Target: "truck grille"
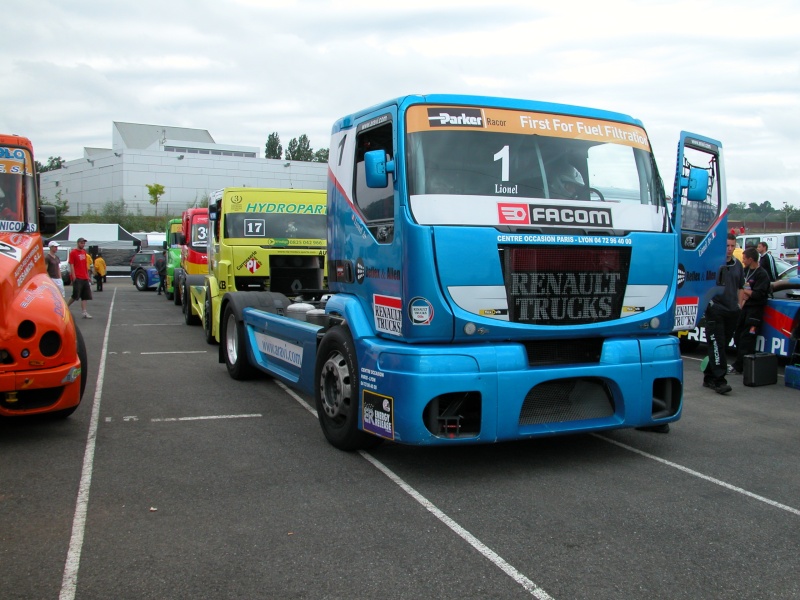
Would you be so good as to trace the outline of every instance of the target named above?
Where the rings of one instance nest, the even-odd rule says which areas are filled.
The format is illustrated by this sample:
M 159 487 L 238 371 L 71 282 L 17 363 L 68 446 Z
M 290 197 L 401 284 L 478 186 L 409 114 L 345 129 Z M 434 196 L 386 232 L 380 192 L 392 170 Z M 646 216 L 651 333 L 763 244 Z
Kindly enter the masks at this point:
M 500 246 L 509 311 L 509 319 L 513 322 L 536 325 L 576 325 L 614 320 L 620 317 L 630 265 L 631 247 L 555 246 Z
M 615 411 L 613 397 L 607 385 L 597 378 L 577 378 L 544 382 L 532 388 L 526 396 L 520 413 L 519 425 L 528 425 L 576 421 L 611 417 Z

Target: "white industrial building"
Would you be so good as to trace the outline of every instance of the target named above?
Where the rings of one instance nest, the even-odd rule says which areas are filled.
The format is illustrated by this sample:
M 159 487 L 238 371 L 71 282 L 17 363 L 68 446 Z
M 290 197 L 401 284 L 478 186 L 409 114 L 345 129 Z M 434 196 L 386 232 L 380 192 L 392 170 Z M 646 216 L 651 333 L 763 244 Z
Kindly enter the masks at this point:
M 157 208 L 151 204 L 146 185 L 158 183 L 164 186 L 165 192 L 158 204 L 158 215 L 178 214 L 188 207 L 196 206 L 212 192 L 225 187 L 259 187 L 305 189 L 326 189 L 328 164 L 259 158 L 260 148 L 217 144 L 207 130 L 115 122 L 112 129 L 112 148 L 84 148 L 84 157 L 64 162 L 61 169 L 40 173 L 40 196 L 51 203 L 58 198 L 69 202 L 69 216 L 80 216 L 90 207 L 98 213 L 107 202 L 123 200 L 129 211 L 150 215 L 155 214 Z

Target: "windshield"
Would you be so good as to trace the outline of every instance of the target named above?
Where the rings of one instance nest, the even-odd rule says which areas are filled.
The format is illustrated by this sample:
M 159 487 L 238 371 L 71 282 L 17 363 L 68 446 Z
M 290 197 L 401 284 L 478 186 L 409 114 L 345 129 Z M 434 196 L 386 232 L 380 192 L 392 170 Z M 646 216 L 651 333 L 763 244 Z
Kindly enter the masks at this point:
M 26 149 L 10 147 L 0 147 L 0 232 L 36 231 L 36 208 L 35 191 L 32 166 L 33 162 L 30 154 Z M 26 226 L 26 214 L 28 217 Z
M 203 217 L 202 222 L 196 221 L 192 223 L 191 232 L 191 238 L 188 243 L 191 248 L 196 251 L 205 252 L 207 248 L 208 238 L 208 224 L 207 217 Z
M 230 213 L 225 215 L 225 234 L 227 238 L 242 238 L 241 243 L 249 245 L 256 243 L 267 246 L 325 246 L 327 237 L 326 214 L 306 215 L 270 213 L 268 217 L 253 213 Z M 263 238 L 256 241 L 252 238 Z
M 597 215 L 609 214 L 590 224 L 658 231 L 666 228 L 664 191 L 655 169 L 646 132 L 637 126 L 609 121 L 560 115 L 496 109 L 413 106 L 407 112 L 407 146 L 409 195 L 414 216 L 421 224 L 550 225 L 570 226 L 569 222 L 535 223 L 534 211 L 551 207 L 563 214 L 566 200 L 573 217 L 578 214 L 573 207 L 586 203 L 583 211 L 591 221 L 589 206 L 597 206 Z M 456 202 L 445 196 L 460 196 Z

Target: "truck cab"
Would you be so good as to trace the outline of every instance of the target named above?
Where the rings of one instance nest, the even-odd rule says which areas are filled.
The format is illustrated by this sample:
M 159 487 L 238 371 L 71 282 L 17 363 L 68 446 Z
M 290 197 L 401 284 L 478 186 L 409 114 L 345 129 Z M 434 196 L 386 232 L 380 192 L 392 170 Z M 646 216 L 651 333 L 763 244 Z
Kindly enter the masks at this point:
M 305 289 L 323 289 L 326 276 L 326 203 L 324 190 L 265 189 L 259 188 L 226 188 L 213 193 L 209 201 L 208 218 L 207 274 L 186 276 L 184 287 L 184 314 L 187 324 L 202 323 L 206 339 L 210 343 L 220 342 L 220 321 L 230 295 L 235 292 L 253 293 L 246 298 L 248 302 L 258 302 L 257 295 L 261 292 L 274 292 L 291 295 Z
M 186 209 L 182 214 L 180 231 L 177 242 L 180 248 L 179 264 L 173 272 L 173 300 L 176 305 L 182 305 L 184 281 L 187 275 L 194 275 L 207 273 L 208 221 L 208 209 L 204 207 Z
M 239 355 L 248 356 L 252 366 L 314 396 L 321 427 L 331 445 L 347 450 L 369 447 L 382 439 L 411 444 L 468 444 L 633 427 L 665 428 L 681 416 L 683 371 L 675 330 L 693 327 L 714 289 L 705 276 L 723 262 L 726 207 L 721 146 L 716 140 L 681 132 L 674 198 L 669 203 L 642 122 L 627 115 L 596 109 L 517 99 L 434 95 L 402 97 L 346 116 L 334 123 L 330 145 L 327 230 L 330 297 L 309 309 L 304 319 L 289 318 L 300 307 L 243 308 Z M 679 272 L 702 272 L 702 279 L 678 281 Z M 229 373 L 236 378 L 239 365 L 228 360 Z
M 59 418 L 69 416 L 79 405 L 86 385 L 87 361 L 85 344 L 59 289 L 46 272 L 42 234 L 54 233 L 56 229 L 56 212 L 53 206 L 39 206 L 32 144 L 27 138 L 11 135 L 0 135 L 0 417 L 48 413 Z

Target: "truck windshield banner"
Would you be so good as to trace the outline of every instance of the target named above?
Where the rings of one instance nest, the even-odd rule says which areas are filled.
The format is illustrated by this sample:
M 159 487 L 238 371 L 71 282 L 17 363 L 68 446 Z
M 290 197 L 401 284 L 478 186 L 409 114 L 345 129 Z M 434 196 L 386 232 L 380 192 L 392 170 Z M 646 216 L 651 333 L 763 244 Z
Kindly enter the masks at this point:
M 593 141 L 600 143 L 616 143 L 650 151 L 649 141 L 643 129 L 634 125 L 575 116 L 483 107 L 432 107 L 420 105 L 410 107 L 407 112 L 407 128 L 409 133 L 429 131 L 433 129 L 449 129 L 453 130 L 476 129 L 494 132 L 535 135 Z

